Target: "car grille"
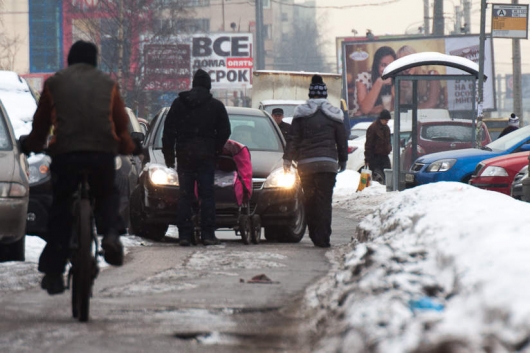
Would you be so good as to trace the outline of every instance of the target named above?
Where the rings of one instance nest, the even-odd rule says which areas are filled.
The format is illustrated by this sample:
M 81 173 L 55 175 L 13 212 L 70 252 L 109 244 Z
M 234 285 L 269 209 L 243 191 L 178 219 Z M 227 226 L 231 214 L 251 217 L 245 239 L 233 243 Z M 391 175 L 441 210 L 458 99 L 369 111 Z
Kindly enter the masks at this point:
M 253 190 L 259 190 L 263 188 L 263 185 L 265 181 L 265 179 L 261 179 L 254 178 L 253 181 Z
M 424 163 L 414 163 L 414 165 L 412 166 L 410 170 L 414 172 L 417 172 L 421 170 L 425 165 Z
M 484 164 L 480 163 L 478 163 L 472 175 L 474 177 L 478 176 L 483 168 L 484 168 Z

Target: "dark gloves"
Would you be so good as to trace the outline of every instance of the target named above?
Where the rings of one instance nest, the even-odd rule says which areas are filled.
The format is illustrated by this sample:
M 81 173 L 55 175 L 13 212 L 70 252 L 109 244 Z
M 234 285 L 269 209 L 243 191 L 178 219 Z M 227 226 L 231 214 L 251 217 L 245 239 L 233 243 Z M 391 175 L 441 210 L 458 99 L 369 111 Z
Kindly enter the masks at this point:
M 32 152 L 26 148 L 28 147 L 25 146 L 26 139 L 28 138 L 28 135 L 21 135 L 18 140 L 18 144 L 21 151 L 23 153 L 27 156 Z
M 138 140 L 134 139 L 133 138 L 134 145 L 135 143 L 135 148 L 132 153 L 133 155 L 137 156 L 143 154 L 143 149 L 142 142 Z
M 347 162 L 345 161 L 341 162 L 339 162 L 339 168 L 338 173 L 340 173 L 346 170 L 346 166 Z

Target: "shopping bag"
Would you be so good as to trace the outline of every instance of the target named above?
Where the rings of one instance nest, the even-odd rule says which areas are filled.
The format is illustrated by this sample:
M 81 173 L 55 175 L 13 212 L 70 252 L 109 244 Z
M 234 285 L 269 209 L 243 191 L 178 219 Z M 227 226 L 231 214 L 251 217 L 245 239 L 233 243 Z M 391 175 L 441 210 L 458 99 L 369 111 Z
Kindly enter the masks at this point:
M 372 177 L 372 171 L 367 167 L 363 167 L 363 169 L 361 171 L 360 179 L 357 191 L 361 191 L 365 188 L 370 186 Z

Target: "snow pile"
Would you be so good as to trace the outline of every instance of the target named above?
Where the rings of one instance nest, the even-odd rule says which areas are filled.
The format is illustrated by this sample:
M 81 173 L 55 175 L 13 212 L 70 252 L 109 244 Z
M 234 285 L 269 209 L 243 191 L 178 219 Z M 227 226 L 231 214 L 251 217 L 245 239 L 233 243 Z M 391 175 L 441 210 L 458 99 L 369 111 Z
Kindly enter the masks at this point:
M 526 280 L 530 272 L 530 263 L 526 260 L 530 251 L 530 238 L 525 233 L 525 214 L 530 213 L 530 205 L 501 194 L 482 190 L 460 183 L 435 183 L 396 193 L 387 193 L 388 200 L 375 208 L 368 205 L 373 211 L 361 221 L 355 234 L 360 242 L 345 257 L 342 271 L 334 275 L 335 287 L 326 300 L 327 309 L 343 319 L 329 331 L 320 352 L 338 351 L 345 352 L 423 352 L 442 348 L 444 352 L 504 352 L 519 351 L 528 344 L 530 337 L 530 304 L 527 299 L 530 285 Z M 350 195 L 355 201 L 355 209 L 359 209 L 360 196 Z M 347 199 L 347 195 L 340 195 L 341 200 Z

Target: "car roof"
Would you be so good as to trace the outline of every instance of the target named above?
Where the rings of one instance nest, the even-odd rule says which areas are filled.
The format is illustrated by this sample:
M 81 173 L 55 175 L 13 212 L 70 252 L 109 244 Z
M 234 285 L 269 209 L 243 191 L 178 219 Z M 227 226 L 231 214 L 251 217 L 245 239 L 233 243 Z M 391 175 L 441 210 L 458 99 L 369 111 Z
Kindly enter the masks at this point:
M 265 112 L 262 110 L 254 108 L 238 107 L 230 106 L 226 106 L 227 113 L 229 114 L 240 115 L 263 116 L 267 116 Z

